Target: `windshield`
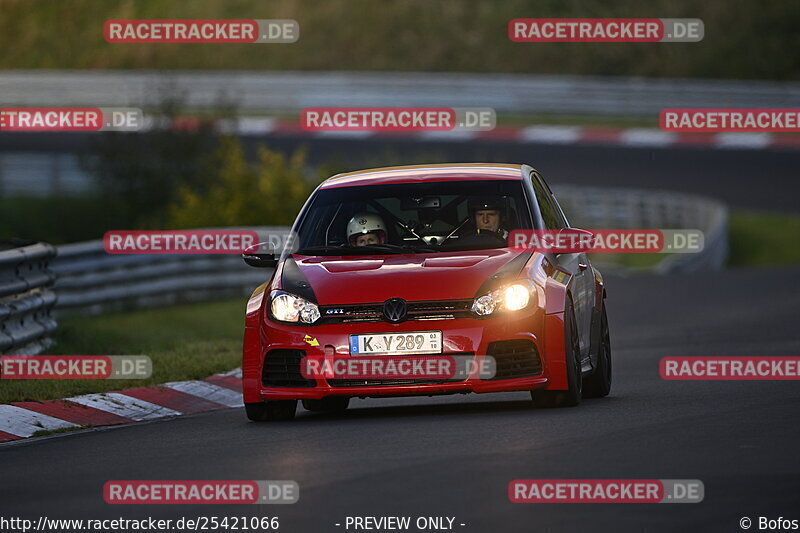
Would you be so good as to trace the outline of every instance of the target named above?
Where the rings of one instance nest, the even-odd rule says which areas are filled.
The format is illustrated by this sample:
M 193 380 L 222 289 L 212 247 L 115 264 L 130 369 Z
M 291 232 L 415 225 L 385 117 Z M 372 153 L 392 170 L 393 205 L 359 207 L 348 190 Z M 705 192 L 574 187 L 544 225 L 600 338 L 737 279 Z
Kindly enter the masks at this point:
M 303 255 L 366 255 L 402 253 L 431 253 L 461 250 L 500 248 L 507 247 L 508 232 L 517 229 L 532 229 L 531 218 L 521 180 L 489 180 L 428 182 L 319 189 L 297 226 L 297 253 Z

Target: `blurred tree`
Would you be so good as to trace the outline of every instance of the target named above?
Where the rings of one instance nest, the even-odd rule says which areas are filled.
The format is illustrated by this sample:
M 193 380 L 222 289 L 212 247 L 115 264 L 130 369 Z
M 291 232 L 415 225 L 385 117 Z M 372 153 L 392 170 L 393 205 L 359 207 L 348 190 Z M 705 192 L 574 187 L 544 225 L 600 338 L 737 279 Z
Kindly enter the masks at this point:
M 179 188 L 202 190 L 208 186 L 211 177 L 208 172 L 208 154 L 213 153 L 218 138 L 213 125 L 222 115 L 188 119 L 181 117 L 181 106 L 178 98 L 167 98 L 155 119 L 155 123 L 149 131 L 134 133 L 109 132 L 97 137 L 83 161 L 84 168 L 93 175 L 95 185 L 93 193 L 103 205 L 105 225 L 108 229 L 159 228 L 166 222 L 165 211 L 167 206 L 176 200 Z
M 224 137 L 212 158 L 211 173 L 215 176 L 212 184 L 204 191 L 181 186 L 177 200 L 168 207 L 167 226 L 177 228 L 274 225 L 291 225 L 314 186 L 305 179 L 307 156 L 306 149 L 300 149 L 288 157 L 260 145 L 255 163 L 248 163 L 240 141 L 233 137 Z

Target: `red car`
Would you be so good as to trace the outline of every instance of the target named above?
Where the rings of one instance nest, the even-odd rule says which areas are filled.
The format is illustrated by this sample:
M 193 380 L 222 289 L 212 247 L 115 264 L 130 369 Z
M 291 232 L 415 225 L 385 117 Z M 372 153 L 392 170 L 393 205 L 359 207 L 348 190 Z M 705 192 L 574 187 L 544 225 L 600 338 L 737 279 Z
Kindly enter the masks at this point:
M 583 253 L 552 254 L 508 246 L 509 231 L 570 228 L 560 206 L 539 173 L 528 165 L 452 164 L 371 169 L 337 175 L 323 182 L 307 200 L 292 229 L 293 241 L 278 258 L 267 245 L 246 250 L 244 260 L 253 267 L 275 267 L 271 279 L 256 290 L 248 301 L 242 367 L 246 414 L 252 421 L 287 420 L 295 416 L 298 399 L 310 411 L 339 411 L 347 408 L 350 398 L 531 391 L 533 406 L 574 406 L 584 397 L 606 397 L 611 387 L 611 357 L 603 278 Z M 397 357 L 429 360 L 459 357 L 471 362 L 461 374 L 382 374 L 378 377 L 343 373 L 328 365 L 326 373 L 308 374 L 308 361 L 348 363 L 384 358 Z

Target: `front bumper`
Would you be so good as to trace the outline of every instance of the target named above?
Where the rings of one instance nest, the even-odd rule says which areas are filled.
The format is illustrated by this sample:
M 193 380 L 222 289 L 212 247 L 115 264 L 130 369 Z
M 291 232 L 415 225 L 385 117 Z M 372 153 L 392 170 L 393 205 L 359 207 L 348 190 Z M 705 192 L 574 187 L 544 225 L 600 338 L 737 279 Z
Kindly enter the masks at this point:
M 518 378 L 499 381 L 485 381 L 468 379 L 462 382 L 442 384 L 390 385 L 350 387 L 332 387 L 324 382 L 312 388 L 290 388 L 264 387 L 260 389 L 259 395 L 262 400 L 305 399 L 319 399 L 330 396 L 363 397 L 390 397 L 413 396 L 428 396 L 464 393 L 483 393 L 525 391 L 546 387 L 548 379 L 544 377 L 533 377 L 529 378 Z
M 546 387 L 550 382 L 550 365 L 545 355 L 544 336 L 544 309 L 536 308 L 530 310 L 489 319 L 459 318 L 444 320 L 418 320 L 394 324 L 387 322 L 356 322 L 344 324 L 331 324 L 309 327 L 284 325 L 261 319 L 256 342 L 254 330 L 249 350 L 246 339 L 243 365 L 245 402 L 288 399 L 319 399 L 330 396 L 365 397 L 422 396 L 475 392 L 480 393 L 523 391 Z M 269 370 L 264 374 L 264 357 L 276 350 L 302 350 L 305 356 L 325 358 L 349 358 L 349 336 L 353 334 L 418 332 L 419 331 L 442 331 L 443 355 L 473 355 L 476 371 L 466 379 L 458 381 L 419 382 L 399 384 L 364 384 L 356 386 L 344 386 L 341 382 L 334 384 L 319 376 L 297 387 L 288 382 L 285 386 L 272 386 L 269 382 Z M 482 379 L 477 373 L 481 360 L 496 342 L 527 340 L 535 349 L 540 365 L 533 374 L 517 377 Z

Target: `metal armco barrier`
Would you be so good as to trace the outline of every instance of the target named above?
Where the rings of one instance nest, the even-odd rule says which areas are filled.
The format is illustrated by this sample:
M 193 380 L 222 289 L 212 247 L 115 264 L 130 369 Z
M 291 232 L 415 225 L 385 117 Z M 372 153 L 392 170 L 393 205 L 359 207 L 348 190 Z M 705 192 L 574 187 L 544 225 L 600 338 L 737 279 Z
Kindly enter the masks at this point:
M 451 73 L 314 71 L 305 72 L 207 71 L 141 71 L 119 70 L 91 71 L 49 70 L 15 70 L 0 73 L 0 85 L 6 105 L 53 106 L 116 106 L 159 107 L 165 86 L 186 97 L 185 105 L 193 110 L 218 107 L 221 94 L 241 108 L 256 112 L 294 111 L 313 106 L 420 107 L 492 107 L 499 113 L 567 113 L 626 116 L 633 115 L 655 117 L 663 108 L 700 107 L 758 107 L 765 108 L 798 107 L 800 103 L 800 83 L 792 82 L 546 75 Z
M 701 253 L 680 253 L 667 255 L 652 269 L 659 273 L 689 272 L 701 270 L 719 270 L 724 267 L 728 252 L 728 211 L 725 205 L 715 200 L 700 196 L 675 192 L 613 188 L 602 188 L 563 186 L 554 186 L 554 191 L 572 226 L 587 229 L 697 229 L 704 233 L 704 247 Z M 613 265 L 603 266 L 602 254 L 598 254 L 595 262 L 610 270 L 625 270 Z
M 25 355 L 36 354 L 50 346 L 53 342 L 50 336 L 55 330 L 57 325 L 50 312 L 56 301 L 56 295 L 50 287 L 56 276 L 47 266 L 56 253 L 56 249 L 49 244 L 18 241 L 10 241 L 0 241 L 0 354 L 14 354 Z
M 268 279 L 272 270 L 247 267 L 239 254 L 180 255 L 176 254 L 109 254 L 105 252 L 102 240 L 98 240 L 60 246 L 52 267 L 57 276 L 55 288 L 58 296 L 57 312 L 78 311 L 88 314 L 131 308 L 146 308 L 186 302 L 208 301 L 228 297 L 247 296 L 256 287 Z M 262 240 L 272 242 L 279 252 L 289 233 L 289 227 L 257 227 L 253 228 Z

